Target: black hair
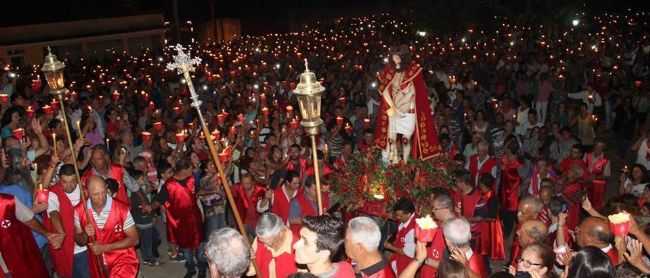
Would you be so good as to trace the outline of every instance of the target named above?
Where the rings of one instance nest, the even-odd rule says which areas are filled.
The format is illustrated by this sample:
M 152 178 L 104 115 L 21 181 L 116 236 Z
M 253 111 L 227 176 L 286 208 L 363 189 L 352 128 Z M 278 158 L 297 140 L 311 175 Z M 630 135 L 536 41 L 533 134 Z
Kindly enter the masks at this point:
M 494 183 L 495 182 L 495 178 L 490 174 L 484 174 L 479 176 L 479 184 L 480 184 L 491 187 Z
M 300 174 L 296 171 L 287 171 L 285 175 L 284 181 L 288 183 L 289 183 L 295 178 L 299 178 L 300 176 Z
M 142 171 L 133 169 L 128 173 L 130 174 L 132 178 L 136 180 L 141 178 L 145 176 L 145 173 Z
M 161 160 L 158 164 L 157 170 L 159 174 L 159 175 L 167 171 L 173 167 L 166 161 L 165 160 Z
M 192 168 L 192 164 L 189 158 L 182 158 L 177 161 L 174 167 L 174 171 L 177 172 L 188 169 L 190 169 Z
M 596 247 L 587 246 L 576 252 L 573 258 L 571 259 L 568 270 L 568 277 L 577 278 L 612 278 L 614 271 L 613 267 L 609 258 L 603 251 Z
M 118 192 L 119 184 L 116 179 L 109 178 L 105 180 L 105 183 L 108 190 L 113 194 Z
M 343 244 L 344 232 L 344 224 L 340 219 L 329 215 L 322 215 L 318 216 L 308 216 L 302 219 L 302 227 L 314 232 L 317 234 L 316 247 L 317 245 L 318 250 L 326 250 L 330 251 L 330 261 L 334 262 L 337 257 L 341 254 Z
M 568 203 L 563 197 L 559 196 L 553 196 L 549 202 L 548 206 L 550 211 L 552 215 L 557 216 L 561 213 L 566 211 L 568 208 Z
M 65 164 L 61 166 L 59 170 L 59 176 L 74 176 L 75 174 L 75 170 L 73 165 L 71 164 Z
M 459 182 L 464 182 L 468 184 L 473 185 L 472 177 L 470 172 L 464 169 L 459 169 L 454 171 L 453 175 L 456 180 L 457 184 Z
M 304 185 L 305 188 L 312 188 L 313 184 L 314 186 L 316 181 L 315 178 L 315 176 L 311 175 L 312 176 L 308 176 L 305 180 Z
M 392 55 L 396 55 L 400 57 L 401 60 L 400 65 L 400 69 L 398 69 L 398 71 L 404 71 L 408 69 L 412 61 L 412 55 L 407 45 L 401 45 L 399 46 L 394 46 L 390 47 L 389 51 L 391 56 L 387 58 L 389 58 L 389 62 L 391 66 L 397 70 L 396 68 L 395 62 L 393 61 L 392 56 Z
M 393 211 L 402 211 L 409 214 L 415 212 L 415 207 L 412 201 L 406 198 L 401 198 L 394 204 L 393 209 Z

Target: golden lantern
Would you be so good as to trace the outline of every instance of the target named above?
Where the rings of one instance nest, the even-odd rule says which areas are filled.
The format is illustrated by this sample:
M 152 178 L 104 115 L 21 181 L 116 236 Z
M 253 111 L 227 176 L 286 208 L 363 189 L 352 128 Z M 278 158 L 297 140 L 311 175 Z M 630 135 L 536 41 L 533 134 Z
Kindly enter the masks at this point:
M 320 175 L 320 166 L 318 162 L 316 139 L 316 135 L 318 135 L 320 126 L 324 123 L 320 117 L 321 109 L 321 101 L 322 93 L 325 89 L 316 78 L 315 74 L 309 70 L 307 61 L 305 58 L 305 72 L 301 74 L 299 83 L 296 87 L 295 93 L 298 99 L 302 119 L 301 124 L 311 139 L 312 149 L 312 155 L 316 185 L 318 210 L 319 215 L 323 214 L 322 198 L 321 194 Z
M 48 54 L 45 58 L 45 60 L 41 69 L 45 76 L 52 95 L 58 95 L 65 91 L 64 76 L 64 72 L 65 64 L 57 59 L 56 55 L 52 54 L 50 47 L 48 45 Z
M 298 99 L 302 119 L 301 124 L 305 129 L 308 135 L 313 136 L 318 135 L 320 126 L 324 121 L 320 118 L 321 110 L 321 101 L 322 93 L 325 89 L 317 79 L 314 73 L 309 70 L 307 61 L 305 58 L 305 72 L 300 75 L 299 83 L 296 87 L 295 93 Z

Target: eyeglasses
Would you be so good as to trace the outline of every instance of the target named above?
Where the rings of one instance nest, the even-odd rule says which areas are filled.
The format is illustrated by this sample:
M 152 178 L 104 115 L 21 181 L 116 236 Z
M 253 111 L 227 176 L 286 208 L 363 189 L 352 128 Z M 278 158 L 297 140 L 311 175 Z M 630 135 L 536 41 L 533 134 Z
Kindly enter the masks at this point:
M 526 267 L 537 266 L 541 266 L 544 264 L 538 263 L 534 263 L 522 258 L 519 258 L 517 261 L 522 264 L 522 265 Z

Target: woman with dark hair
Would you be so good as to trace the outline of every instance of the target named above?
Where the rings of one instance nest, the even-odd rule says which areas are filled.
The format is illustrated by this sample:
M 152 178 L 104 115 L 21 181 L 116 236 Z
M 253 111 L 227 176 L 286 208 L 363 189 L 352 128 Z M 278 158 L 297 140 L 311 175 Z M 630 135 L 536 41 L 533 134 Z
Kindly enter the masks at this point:
M 21 123 L 22 118 L 24 113 L 22 108 L 15 106 L 11 107 L 4 113 L 0 123 L 2 127 L 0 134 L 3 140 L 4 139 L 12 136 L 13 130 L 19 128 Z
M 608 256 L 602 251 L 599 248 L 588 246 L 575 253 L 569 264 L 565 266 L 565 270 L 561 278 L 614 278 L 614 269 Z
M 519 203 L 519 194 L 522 181 L 522 174 L 519 172 L 524 164 L 519 157 L 519 145 L 517 141 L 513 140 L 506 140 L 505 151 L 504 156 L 500 159 L 501 175 L 501 185 L 500 200 L 504 224 L 504 230 L 508 235 L 512 230 L 515 223 L 517 210 Z

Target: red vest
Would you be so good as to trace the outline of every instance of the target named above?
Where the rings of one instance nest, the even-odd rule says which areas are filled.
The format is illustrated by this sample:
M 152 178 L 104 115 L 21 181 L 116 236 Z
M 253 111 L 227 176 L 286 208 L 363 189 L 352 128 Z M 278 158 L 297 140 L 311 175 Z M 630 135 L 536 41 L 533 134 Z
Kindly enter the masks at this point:
M 409 223 L 404 227 L 398 230 L 395 239 L 392 243 L 393 246 L 399 249 L 405 248 L 406 241 L 406 237 L 409 232 L 414 232 L 416 223 L 415 219 L 417 218 L 414 214 L 411 218 Z M 397 267 L 397 275 L 399 275 L 408 265 L 413 259 L 404 255 L 398 254 L 394 254 L 391 261 L 396 261 Z
M 118 190 L 115 198 L 124 203 L 130 204 L 130 200 L 129 200 L 126 188 L 123 181 L 124 175 L 124 168 L 121 166 L 113 163 L 110 167 L 109 177 L 115 179 L 118 183 Z M 94 176 L 94 169 L 90 167 L 84 174 L 82 178 L 82 183 L 84 186 L 84 190 L 88 189 L 87 188 L 87 182 L 90 177 Z
M 435 233 L 431 245 L 427 249 L 427 257 L 433 260 L 442 261 L 443 257 L 446 247 L 443 231 L 441 227 L 435 228 Z M 425 264 L 424 264 L 420 271 L 420 278 L 427 278 L 436 277 L 437 269 Z
M 316 201 L 312 206 L 312 201 L 309 200 L 305 195 L 304 191 L 300 191 L 294 199 L 300 207 L 301 217 L 312 216 L 318 216 L 318 210 Z M 322 194 L 322 198 L 323 212 L 325 213 L 329 206 L 329 197 L 328 193 L 324 192 Z M 295 235 L 299 235 L 299 233 L 301 226 L 296 224 L 291 224 L 291 230 Z
M 468 265 L 467 267 L 472 271 L 479 275 L 479 277 L 483 278 L 487 278 L 489 275 L 483 256 L 473 251 L 473 255 L 469 258 Z
M 130 247 L 123 249 L 113 250 L 98 256 L 93 255 L 90 249 L 88 254 L 91 277 L 96 278 L 112 277 L 129 278 L 134 278 L 137 276 L 139 267 L 139 260 L 134 247 Z M 99 244 L 108 244 L 120 241 L 126 238 L 127 236 L 124 230 L 123 224 L 129 212 L 129 206 L 117 200 L 113 199 L 109 215 L 103 228 L 101 230 L 96 224 L 95 219 L 88 219 L 86 213 L 86 209 L 82 203 L 78 204 L 74 209 L 79 218 L 80 224 L 83 228 L 90 223 L 94 226 L 96 235 L 95 242 Z M 104 277 L 100 272 L 99 267 L 104 267 Z M 104 262 L 97 261 L 100 257 Z
M 577 166 L 583 169 L 585 171 L 583 172 L 585 176 L 588 175 L 587 170 L 585 163 L 582 159 L 572 159 L 568 157 L 561 161 L 560 166 L 560 170 L 563 174 L 570 170 L 573 166 Z
M 619 255 L 617 250 L 613 247 L 606 253 L 609 258 L 610 258 L 610 262 L 612 263 L 612 266 L 616 267 L 619 263 Z
M 288 222 L 289 213 L 290 209 L 290 196 L 286 196 L 283 190 L 284 186 L 280 186 L 275 189 L 274 192 L 273 202 L 271 212 L 277 215 L 286 223 Z
M 587 167 L 588 172 L 594 177 L 591 184 L 591 190 L 588 191 L 588 196 L 594 208 L 599 209 L 603 207 L 605 202 L 605 198 L 607 181 L 604 179 L 595 179 L 596 176 L 602 175 L 606 167 L 609 162 L 604 156 L 594 161 L 592 153 L 585 154 L 585 163 Z
M 189 177 L 185 186 L 181 185 L 173 176 L 164 183 L 168 193 L 168 199 L 164 204 L 167 220 L 167 233 L 168 241 L 178 245 L 180 248 L 197 249 L 202 239 L 202 220 L 200 211 L 198 207 L 195 192 L 195 184 L 194 177 Z
M 366 275 L 364 272 L 360 272 L 362 278 L 395 278 L 395 274 L 392 269 L 390 263 L 386 263 L 383 269 L 370 275 Z M 429 276 L 428 278 L 431 277 L 435 277 L 433 276 Z
M 0 193 L 0 252 L 12 276 L 16 278 L 23 277 L 47 278 L 48 274 L 42 259 L 40 251 L 37 246 L 34 239 L 30 228 L 17 219 L 15 213 L 15 196 Z
M 501 203 L 504 209 L 510 211 L 517 211 L 518 207 L 519 195 L 519 191 L 521 183 L 521 178 L 518 171 L 522 164 L 517 160 L 508 160 L 504 157 L 501 161 L 501 167 L 502 171 L 501 180 Z
M 479 162 L 479 156 L 477 155 L 470 156 L 469 169 L 471 175 L 474 186 L 478 186 L 479 177 L 485 174 L 492 175 L 492 171 L 494 167 L 498 164 L 496 159 L 490 157 L 481 165 L 480 170 L 478 166 Z
M 244 219 L 244 223 L 254 229 L 256 225 L 259 215 L 257 211 L 257 202 L 264 197 L 265 192 L 265 188 L 255 184 L 252 194 L 248 195 L 242 185 L 235 186 L 234 192 L 239 214 Z
M 66 235 L 61 248 L 57 250 L 48 245 L 50 254 L 52 255 L 55 271 L 59 276 L 67 278 L 72 277 L 73 272 L 74 244 L 74 208 L 64 191 L 63 187 L 59 182 L 57 184 L 49 188 L 50 192 L 54 193 L 57 197 L 59 201 L 59 213 L 63 228 Z M 48 231 L 56 231 L 47 213 L 45 213 L 44 224 Z
M 477 189 L 475 189 L 469 194 L 468 195 L 460 193 L 460 197 L 459 195 L 460 200 L 462 216 L 466 218 L 470 218 L 474 216 L 476 207 L 482 197 L 481 192 Z
M 270 250 L 264 244 L 259 241 L 255 241 L 257 242 L 255 258 L 257 267 L 259 272 L 257 277 L 264 278 L 269 278 L 269 265 L 271 260 L 275 259 L 276 278 L 285 278 L 294 273 L 298 271 L 295 262 L 294 251 L 293 246 L 298 239 L 297 237 L 292 234 L 292 249 L 291 253 L 284 253 L 274 258 Z
M 568 207 L 566 224 L 569 229 L 574 230 L 580 222 L 581 201 L 579 193 L 583 190 L 583 185 L 578 182 L 572 182 L 572 183 L 565 185 L 561 193 L 569 202 L 568 203 L 569 207 Z

